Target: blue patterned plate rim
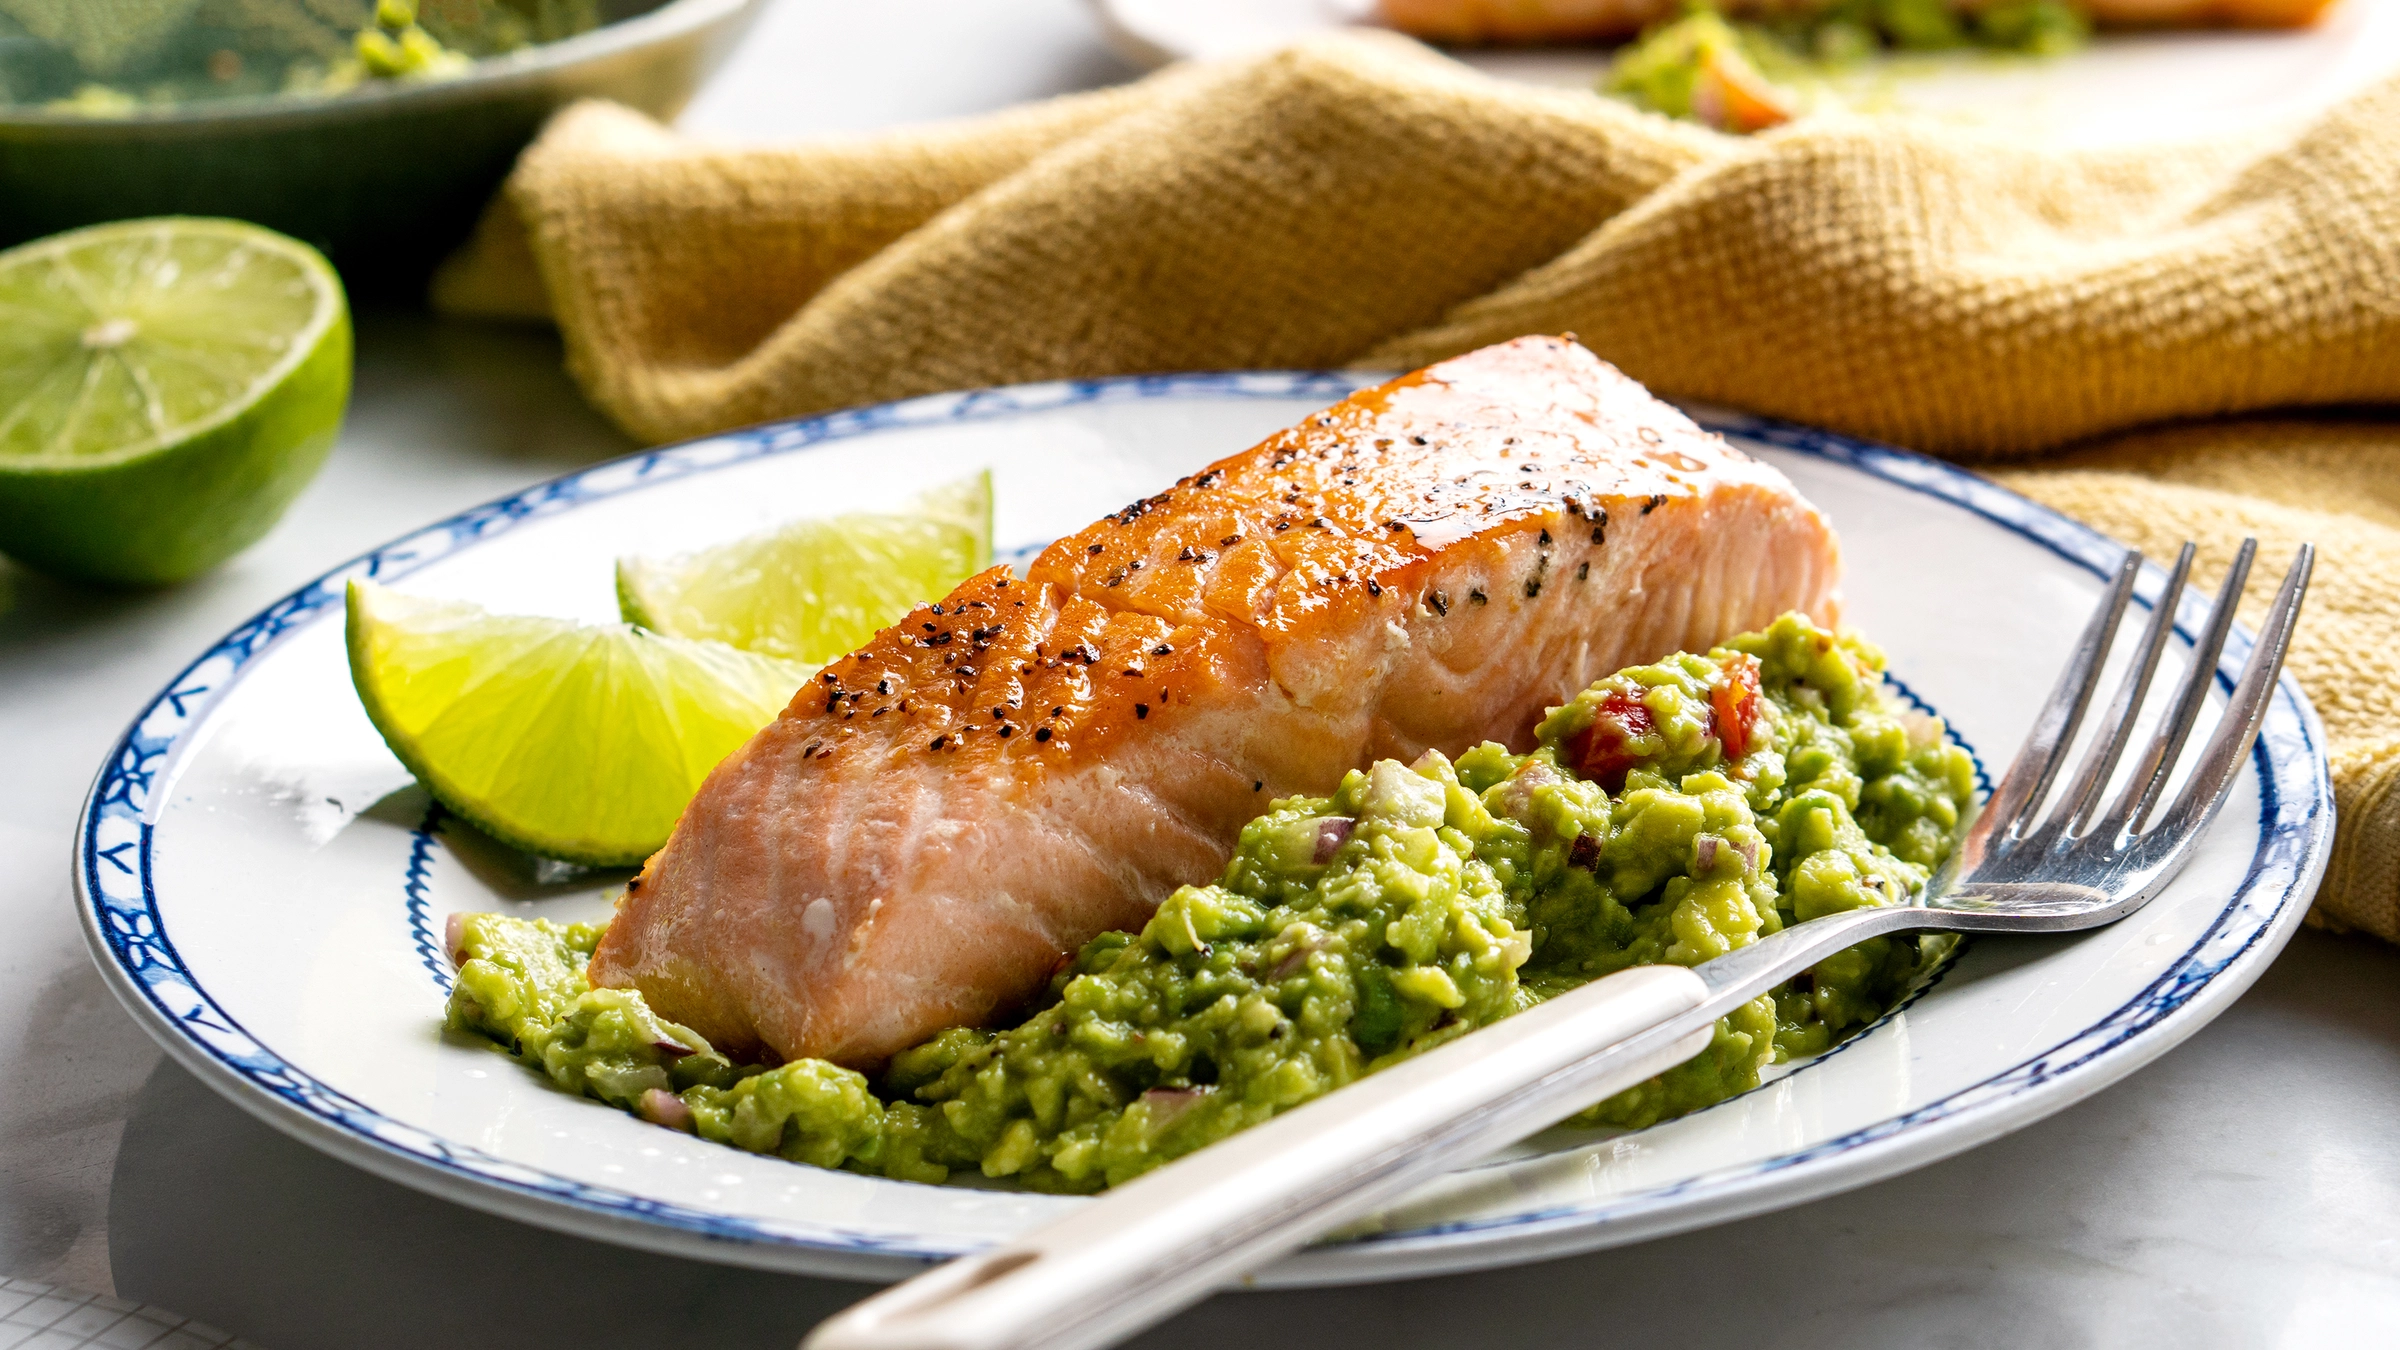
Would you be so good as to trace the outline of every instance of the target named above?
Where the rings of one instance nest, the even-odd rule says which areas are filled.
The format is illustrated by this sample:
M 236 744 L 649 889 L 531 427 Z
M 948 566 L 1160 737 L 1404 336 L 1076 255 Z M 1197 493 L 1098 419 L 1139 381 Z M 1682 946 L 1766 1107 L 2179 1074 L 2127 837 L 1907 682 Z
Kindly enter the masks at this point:
M 736 1216 L 649 1199 L 510 1162 L 389 1118 L 322 1084 L 255 1041 L 206 993 L 165 932 L 152 885 L 152 794 L 207 711 L 254 659 L 295 629 L 339 613 L 350 578 L 393 579 L 525 522 L 696 474 L 892 429 L 1007 417 L 1083 404 L 1163 398 L 1337 399 L 1388 376 L 1356 371 L 1264 371 L 1140 376 L 1043 383 L 931 396 L 747 428 L 593 465 L 470 509 L 349 560 L 273 603 L 193 660 L 136 717 L 99 771 L 78 823 L 73 866 L 80 916 L 96 961 L 120 1000 L 186 1067 L 260 1117 L 369 1170 L 474 1206 L 580 1233 L 746 1264 L 798 1267 L 774 1252 L 818 1253 L 851 1272 L 899 1274 L 907 1264 L 956 1256 L 970 1245 Z M 1804 1149 L 1594 1203 L 1361 1235 L 1302 1254 L 1307 1282 L 1404 1274 L 1411 1250 L 1534 1239 L 1566 1229 L 1622 1231 L 1571 1245 L 1597 1246 L 1693 1225 L 1660 1220 L 1669 1211 L 1704 1210 L 1707 1223 L 1829 1192 L 1940 1157 L 1968 1143 L 1947 1141 L 1976 1122 L 2005 1116 L 2013 1128 L 2074 1101 L 2085 1092 L 2029 1094 L 2088 1074 L 2104 1055 L 2147 1060 L 2174 1042 L 2145 1036 L 2238 966 L 2236 988 L 2291 934 L 2324 867 L 2332 829 L 2332 794 L 2320 723 L 2294 678 L 2284 676 L 2254 756 L 2262 785 L 2258 843 L 2244 878 L 2205 932 L 2153 982 L 2105 1017 L 2046 1051 L 1920 1108 Z M 1771 419 L 1702 410 L 1695 415 L 1709 429 L 1848 467 L 1963 508 L 2100 577 L 2111 573 L 2123 548 L 2099 533 L 1960 468 L 1913 452 Z M 1844 1173 L 1795 1192 L 1782 1177 L 1841 1156 Z M 2237 626 L 2217 675 L 2228 686 L 2252 640 Z M 1342 1254 L 1380 1248 L 1389 1269 L 1340 1271 Z M 2187 594 L 2176 620 L 2186 640 L 2204 617 L 2204 599 Z M 2151 567 L 2136 598 L 2153 605 L 2164 576 Z

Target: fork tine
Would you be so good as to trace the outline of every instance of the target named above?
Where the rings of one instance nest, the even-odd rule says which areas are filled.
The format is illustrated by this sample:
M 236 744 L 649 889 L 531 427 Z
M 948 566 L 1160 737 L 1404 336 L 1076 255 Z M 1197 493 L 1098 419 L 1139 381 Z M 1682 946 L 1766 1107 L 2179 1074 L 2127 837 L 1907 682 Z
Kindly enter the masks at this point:
M 2256 552 L 2256 539 L 2245 539 L 2221 586 L 2207 626 L 2195 642 L 2181 692 L 2168 714 L 2163 719 L 2107 822 L 2111 832 L 2139 832 L 2164 791 L 2207 696 Z
M 2313 568 L 2314 546 L 2302 543 L 2257 636 L 2257 641 L 2220 722 L 2182 795 L 2148 835 L 2185 847 L 2213 817 L 2234 783 L 2263 722 L 2289 647 Z
M 2019 836 L 2034 816 L 2056 777 L 2063 747 L 2071 743 L 2086 710 L 2143 561 L 2139 552 L 2127 553 L 2112 584 L 2089 621 L 2047 702 L 2037 716 L 2028 736 L 1977 823 L 1977 833 L 1999 842 Z
M 2080 771 L 2064 797 L 2058 814 L 2044 832 L 2078 833 L 2084 829 L 2103 802 L 2105 788 L 2133 734 L 2138 715 L 2174 625 L 2174 615 L 2196 553 L 2195 544 L 2184 542 L 2177 560 L 2146 627 L 2137 661 L 2126 670 L 2105 717 L 2096 725 L 2106 729 L 2104 741 L 2088 750 Z

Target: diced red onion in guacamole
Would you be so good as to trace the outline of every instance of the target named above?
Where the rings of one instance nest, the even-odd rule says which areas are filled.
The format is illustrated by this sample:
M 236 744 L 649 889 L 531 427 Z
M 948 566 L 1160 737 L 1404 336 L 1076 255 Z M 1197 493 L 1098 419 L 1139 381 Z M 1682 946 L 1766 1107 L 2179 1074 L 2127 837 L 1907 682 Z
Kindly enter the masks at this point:
M 679 1097 L 662 1089 L 653 1088 L 645 1091 L 638 1100 L 637 1111 L 641 1118 L 651 1123 L 686 1132 L 696 1132 L 696 1124 L 691 1110 Z
M 1295 943 L 1293 950 L 1279 960 L 1266 974 L 1264 978 L 1267 983 L 1278 983 L 1303 969 L 1313 953 L 1321 949 L 1320 939 L 1323 935 L 1321 930 L 1310 927 L 1305 930 L 1305 936 Z
M 1143 1093 L 1140 1099 L 1148 1108 L 1152 1129 L 1164 1129 L 1201 1100 L 1207 1089 L 1196 1087 L 1183 1089 L 1153 1088 Z
M 1329 863 L 1355 828 L 1355 819 L 1348 817 L 1329 817 L 1319 820 L 1313 858 L 1314 864 L 1323 865 Z

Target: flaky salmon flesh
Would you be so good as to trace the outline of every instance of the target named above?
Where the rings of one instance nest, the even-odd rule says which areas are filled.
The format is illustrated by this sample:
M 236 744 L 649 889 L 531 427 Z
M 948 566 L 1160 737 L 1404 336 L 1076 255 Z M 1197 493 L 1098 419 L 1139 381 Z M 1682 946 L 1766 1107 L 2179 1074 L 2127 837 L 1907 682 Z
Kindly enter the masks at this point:
M 1477 351 L 1362 392 L 1049 546 L 1020 578 L 991 568 L 823 670 L 774 722 L 716 768 L 622 902 L 589 967 L 597 985 L 638 988 L 656 1010 L 739 1057 L 821 1058 L 866 1069 L 950 1026 L 987 1024 L 1035 995 L 1062 957 L 1102 931 L 1138 928 L 1173 888 L 1219 874 L 1243 825 L 1281 795 L 1329 793 L 1347 770 L 1436 748 L 1452 756 L 1488 738 L 1526 749 L 1543 711 L 1614 670 L 1763 626 L 1788 609 L 1836 622 L 1839 544 L 1826 519 L 1777 471 L 1731 448 L 1568 339 L 1528 338 Z

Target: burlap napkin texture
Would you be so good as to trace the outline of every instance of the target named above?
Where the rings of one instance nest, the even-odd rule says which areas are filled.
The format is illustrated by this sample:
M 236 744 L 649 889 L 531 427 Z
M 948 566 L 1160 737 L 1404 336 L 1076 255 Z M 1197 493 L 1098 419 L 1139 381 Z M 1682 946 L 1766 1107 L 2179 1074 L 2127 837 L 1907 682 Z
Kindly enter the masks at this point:
M 2400 400 L 2400 80 L 2370 90 L 2303 126 L 2175 149 L 2062 152 L 1979 131 L 1867 118 L 1819 117 L 1746 141 L 1668 122 L 1586 93 L 1503 85 L 1399 40 L 1358 35 L 1228 64 L 1178 67 L 1135 85 L 924 129 L 767 148 L 697 144 L 618 106 L 569 108 L 529 150 L 473 242 L 436 278 L 436 304 L 456 313 L 554 317 L 590 399 L 635 436 L 660 442 L 767 419 L 944 390 L 1057 377 L 1234 367 L 1411 366 L 1527 332 L 1568 332 L 1661 393 L 1748 408 L 1973 462 L 2016 461 L 2082 443 L 2000 481 L 2158 555 L 2193 537 L 2218 569 L 2245 532 L 2263 541 L 2261 592 L 2304 538 L 2324 551 L 2293 664 L 2327 724 L 2341 832 L 2316 917 L 2400 941 L 2400 424 L 2356 406 Z M 2348 416 L 2229 420 L 2228 414 L 2348 404 Z

